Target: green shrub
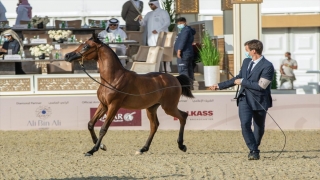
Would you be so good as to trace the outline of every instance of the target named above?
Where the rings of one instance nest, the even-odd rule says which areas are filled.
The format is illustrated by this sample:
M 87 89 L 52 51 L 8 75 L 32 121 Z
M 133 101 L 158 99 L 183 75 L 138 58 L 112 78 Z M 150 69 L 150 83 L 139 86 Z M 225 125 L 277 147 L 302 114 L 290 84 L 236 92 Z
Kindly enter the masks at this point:
M 200 49 L 199 47 L 199 61 L 203 63 L 204 66 L 218 66 L 220 63 L 220 54 L 218 50 L 214 45 L 212 42 L 210 35 L 206 32 L 204 35 L 202 39 L 202 44 Z

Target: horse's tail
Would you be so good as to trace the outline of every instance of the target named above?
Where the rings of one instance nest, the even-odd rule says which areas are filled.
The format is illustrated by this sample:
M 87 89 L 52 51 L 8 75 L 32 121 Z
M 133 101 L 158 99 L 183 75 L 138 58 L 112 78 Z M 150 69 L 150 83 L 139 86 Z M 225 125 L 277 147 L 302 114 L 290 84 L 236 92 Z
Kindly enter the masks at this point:
M 194 98 L 194 97 L 191 91 L 191 82 L 189 78 L 190 77 L 186 77 L 188 76 L 181 74 L 183 75 L 180 75 L 176 77 L 180 83 L 182 87 L 182 95 L 183 95 L 190 98 Z

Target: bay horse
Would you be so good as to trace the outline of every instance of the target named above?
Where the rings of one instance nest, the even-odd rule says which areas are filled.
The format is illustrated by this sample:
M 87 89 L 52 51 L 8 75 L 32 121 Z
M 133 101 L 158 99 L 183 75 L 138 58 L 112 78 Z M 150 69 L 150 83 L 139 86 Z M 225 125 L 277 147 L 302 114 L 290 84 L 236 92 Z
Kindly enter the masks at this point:
M 101 142 L 114 118 L 120 108 L 131 109 L 146 109 L 147 115 L 150 122 L 150 133 L 146 143 L 136 154 L 141 154 L 148 151 L 153 138 L 159 126 L 159 121 L 157 115 L 157 108 L 161 105 L 166 114 L 170 115 L 179 119 L 180 123 L 180 128 L 177 142 L 180 150 L 186 152 L 187 148 L 183 143 L 184 129 L 188 113 L 182 111 L 177 108 L 181 94 L 190 98 L 194 98 L 191 90 L 189 77 L 183 75 L 175 76 L 165 73 L 155 72 L 144 74 L 138 74 L 123 67 L 118 57 L 110 47 L 99 40 L 94 32 L 93 37 L 83 43 L 75 50 L 65 55 L 65 60 L 69 62 L 77 60 L 81 62 L 81 60 L 97 60 L 99 66 L 101 82 L 97 92 L 97 96 L 100 103 L 92 119 L 88 123 L 88 128 L 95 146 L 84 155 L 88 156 L 92 156 L 94 152 L 98 151 L 99 149 L 106 150 L 106 146 Z M 106 119 L 101 128 L 99 134 L 98 139 L 94 131 L 94 126 L 98 119 L 106 115 Z

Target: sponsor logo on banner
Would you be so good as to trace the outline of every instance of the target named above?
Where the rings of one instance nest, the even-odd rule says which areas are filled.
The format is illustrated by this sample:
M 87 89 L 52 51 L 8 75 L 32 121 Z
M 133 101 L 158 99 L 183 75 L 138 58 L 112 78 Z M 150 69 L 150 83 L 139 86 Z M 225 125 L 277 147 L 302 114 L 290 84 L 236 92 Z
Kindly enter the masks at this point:
M 209 120 L 213 120 L 213 111 L 211 110 L 207 110 L 209 111 L 186 111 L 188 114 L 188 120 L 205 120 L 205 121 Z M 175 121 L 179 119 L 175 117 L 174 118 Z
M 141 126 L 142 122 L 141 114 L 141 110 L 135 110 L 119 109 L 119 110 L 114 118 L 114 119 L 110 126 Z M 95 127 L 101 127 L 105 121 L 106 119 L 106 114 L 101 118 L 99 119 L 95 125 Z M 90 119 L 93 117 L 97 109 L 98 108 L 90 108 Z
M 36 114 L 36 118 L 37 116 L 40 120 L 44 120 L 51 116 L 52 112 L 50 107 L 48 106 L 41 106 L 37 108 L 35 112 Z
M 51 127 L 55 127 L 63 125 L 61 124 L 63 123 L 59 120 L 50 120 L 50 118 L 52 115 L 53 114 L 50 106 L 48 106 L 42 105 L 44 106 L 39 106 L 35 111 L 35 115 L 36 119 L 29 119 L 27 122 L 27 126 L 30 127 L 37 127 L 43 129 L 47 129 Z

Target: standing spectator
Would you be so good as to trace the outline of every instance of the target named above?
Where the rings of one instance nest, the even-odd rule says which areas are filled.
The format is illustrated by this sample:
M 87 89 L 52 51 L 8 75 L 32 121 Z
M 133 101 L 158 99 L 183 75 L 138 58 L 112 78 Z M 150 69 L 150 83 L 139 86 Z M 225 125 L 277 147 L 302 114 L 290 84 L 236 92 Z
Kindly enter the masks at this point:
M 187 22 L 185 18 L 184 17 L 180 17 L 177 21 L 177 28 L 178 26 L 180 32 L 175 43 L 174 48 L 177 54 L 177 61 L 178 71 L 180 75 L 183 74 L 189 77 L 191 82 L 192 82 L 193 82 L 194 78 L 193 64 L 194 56 L 193 46 L 192 45 L 194 40 L 194 36 L 196 32 L 195 30 L 186 24 Z
M 152 10 L 150 13 L 149 11 L 143 19 L 141 15 L 139 17 L 141 27 L 142 26 L 146 26 L 147 40 L 147 45 L 150 46 L 156 46 L 158 37 L 160 32 L 168 32 L 168 28 L 170 25 L 170 17 L 167 11 L 160 8 L 160 4 L 158 0 L 150 0 L 149 5 Z M 170 63 L 166 63 L 166 68 L 168 72 L 171 72 Z
M 141 15 L 139 17 L 141 27 L 142 26 L 146 26 L 147 28 L 147 45 L 150 46 L 156 46 L 157 41 L 159 33 L 162 32 L 168 32 L 168 28 L 170 24 L 170 19 L 169 15 L 167 11 L 160 8 L 160 5 L 158 0 L 150 0 L 149 5 L 152 10 L 150 13 L 149 11 L 143 19 Z
M 16 23 L 14 24 L 19 25 L 20 23 L 20 21 L 30 21 L 32 17 L 32 8 L 29 3 L 28 0 L 19 0 L 18 4 L 16 5 L 18 6 L 16 10 L 17 14 Z
M 6 14 L 6 9 L 0 0 L 0 21 L 7 21 Z
M 291 54 L 290 52 L 286 52 L 285 54 L 285 58 L 282 62 L 280 66 L 280 74 L 281 72 L 280 81 L 280 89 L 284 82 L 285 82 L 289 81 L 291 84 L 291 89 L 293 89 L 293 81 L 295 81 L 296 80 L 295 75 L 293 72 L 293 70 L 298 68 L 297 63 L 297 61 L 293 59 L 291 59 Z
M 143 10 L 143 2 L 138 0 L 130 0 L 123 4 L 121 15 L 124 20 L 125 20 L 126 24 L 126 31 L 139 31 L 140 29 L 140 24 L 138 20 L 138 18 L 141 14 Z

